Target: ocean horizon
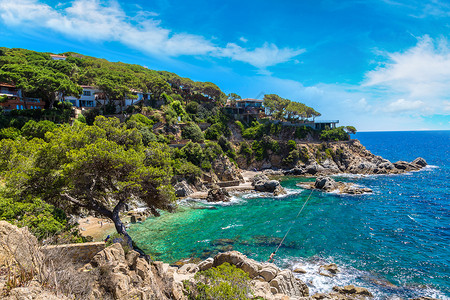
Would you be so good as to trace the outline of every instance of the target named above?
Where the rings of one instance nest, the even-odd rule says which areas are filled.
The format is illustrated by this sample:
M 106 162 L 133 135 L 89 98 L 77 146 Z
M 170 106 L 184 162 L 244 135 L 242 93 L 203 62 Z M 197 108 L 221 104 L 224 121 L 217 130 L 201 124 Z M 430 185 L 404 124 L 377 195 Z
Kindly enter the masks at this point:
M 334 194 L 312 191 L 311 198 L 300 216 L 296 218 L 297 213 L 311 192 L 296 186 L 299 182 L 315 180 L 311 178 L 286 177 L 280 182 L 289 191 L 287 195 L 275 197 L 259 193 L 250 193 L 234 196 L 230 203 L 211 204 L 193 199 L 182 200 L 176 213 L 163 213 L 161 217 L 147 219 L 144 223 L 132 225 L 129 232 L 139 247 L 156 259 L 171 263 L 192 258 L 203 259 L 222 251 L 237 250 L 258 261 L 266 261 L 291 226 L 291 231 L 277 252 L 275 262 L 279 267 L 293 269 L 301 266 L 307 273 L 295 275 L 308 284 L 311 294 L 318 292 L 329 292 L 333 286 L 352 284 L 368 288 L 378 300 L 393 297 L 411 298 L 422 296 L 450 299 L 450 209 L 449 205 L 450 193 L 448 182 L 450 175 L 450 131 L 390 131 L 386 132 L 358 132 L 354 137 L 373 153 L 394 162 L 399 160 L 410 161 L 421 156 L 430 164 L 423 170 L 396 175 L 373 175 L 367 176 L 343 174 L 334 176 L 335 180 L 340 180 L 371 188 L 374 193 L 355 196 Z M 340 271 L 336 277 L 331 278 L 318 275 L 319 266 L 336 262 Z M 194 208 L 200 206 L 214 206 L 214 210 Z

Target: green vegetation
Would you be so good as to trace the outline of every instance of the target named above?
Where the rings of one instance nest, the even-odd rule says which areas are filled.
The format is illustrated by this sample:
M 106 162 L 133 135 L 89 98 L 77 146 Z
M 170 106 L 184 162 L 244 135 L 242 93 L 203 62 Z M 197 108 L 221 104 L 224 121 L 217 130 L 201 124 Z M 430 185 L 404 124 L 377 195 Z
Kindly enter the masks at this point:
M 73 212 L 81 208 L 86 208 L 112 220 L 119 234 L 123 234 L 131 248 L 131 241 L 119 216 L 120 210 L 132 199 L 139 199 L 147 204 L 154 213 L 158 214 L 156 209 L 171 210 L 174 193 L 170 183 L 172 171 L 170 153 L 166 146 L 153 142 L 144 148 L 141 134 L 135 129 L 129 129 L 116 118 L 106 118 L 101 116 L 96 118 L 93 127 L 78 122 L 73 126 L 63 125 L 45 134 L 45 139 L 35 138 L 29 141 L 19 139 L 14 141 L 7 139 L 0 141 L 0 147 L 3 151 L 0 156 L 0 166 L 6 179 L 5 193 L 16 201 L 37 197 L 66 211 Z
M 225 263 L 221 265 L 204 271 L 198 272 L 195 276 L 195 284 L 192 284 L 187 281 L 184 282 L 185 289 L 187 290 L 188 299 L 197 300 L 233 300 L 237 299 L 241 300 L 254 298 L 251 296 L 250 281 L 249 275 L 240 269 L 228 263 Z
M 326 141 L 346 141 L 350 139 L 349 134 L 344 130 L 344 126 L 341 126 L 336 128 L 325 130 L 323 130 L 320 135 L 320 139 Z
M 307 148 L 297 146 L 298 140 L 311 139 L 330 141 L 349 140 L 349 133 L 356 133 L 355 127 L 349 126 L 319 132 L 301 124 L 307 120 L 321 115 L 312 108 L 274 94 L 264 95 L 264 103 L 271 117 L 247 123 L 235 120 L 223 109 L 226 101 L 235 102 L 242 97 L 233 93 L 226 95 L 215 84 L 208 82 L 196 82 L 169 72 L 151 70 L 141 66 L 108 61 L 71 52 L 64 53 L 66 61 L 53 61 L 49 54 L 20 49 L 0 48 L 0 82 L 15 84 L 27 97 L 43 98 L 47 109 L 23 109 L 0 113 L 0 177 L 3 184 L 0 190 L 0 217 L 21 226 L 29 226 L 41 240 L 49 235 L 65 235 L 76 241 L 81 240 L 69 221 L 70 215 L 86 209 L 113 220 L 117 230 L 129 247 L 133 244 L 118 214 L 132 199 L 146 202 L 154 215 L 158 215 L 160 210 L 172 210 L 174 197 L 172 184 L 185 179 L 196 185 L 204 173 L 215 172 L 216 160 L 228 157 L 233 163 L 247 166 L 256 161 L 270 160 L 275 154 L 285 168 L 310 159 Z M 96 86 L 103 91 L 96 96 L 107 101 L 96 103 L 97 107 L 85 110 L 76 120 L 70 103 L 63 101 L 68 96 L 79 96 L 82 90 L 80 85 Z M 150 98 L 124 109 L 125 99 L 137 99 L 137 91 L 150 94 Z M 244 141 L 231 136 L 231 128 L 239 128 Z M 339 155 L 324 147 L 317 157 Z M 180 149 L 168 147 L 184 139 L 191 140 Z M 107 118 L 103 115 L 117 114 L 117 100 L 121 109 L 118 118 Z

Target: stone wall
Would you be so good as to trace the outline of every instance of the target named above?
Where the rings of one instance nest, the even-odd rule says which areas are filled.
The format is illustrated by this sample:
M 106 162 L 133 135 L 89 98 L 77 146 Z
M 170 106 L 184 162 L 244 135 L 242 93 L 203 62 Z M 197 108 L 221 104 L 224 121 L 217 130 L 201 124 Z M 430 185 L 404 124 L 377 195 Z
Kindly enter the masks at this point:
M 240 182 L 239 180 L 235 180 L 233 181 L 225 181 L 217 182 L 216 184 L 220 187 L 226 187 L 239 186 Z
M 60 254 L 66 257 L 70 257 L 74 263 L 86 263 L 90 262 L 93 257 L 99 252 L 105 249 L 105 242 L 91 242 L 89 243 L 83 243 L 71 244 L 46 246 L 41 248 L 41 251 L 46 255 L 53 255 L 57 256 Z

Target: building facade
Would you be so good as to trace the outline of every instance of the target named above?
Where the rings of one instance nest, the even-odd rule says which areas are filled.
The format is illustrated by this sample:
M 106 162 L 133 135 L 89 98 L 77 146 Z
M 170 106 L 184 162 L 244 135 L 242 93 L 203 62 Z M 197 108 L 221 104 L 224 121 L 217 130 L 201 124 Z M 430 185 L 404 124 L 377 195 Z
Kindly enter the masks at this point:
M 2 101 L 0 102 L 0 106 L 2 106 L 4 110 L 12 110 L 35 109 L 42 109 L 45 107 L 45 103 L 39 98 L 24 97 L 21 89 L 16 87 L 15 85 L 4 83 L 0 83 L 0 97 Z

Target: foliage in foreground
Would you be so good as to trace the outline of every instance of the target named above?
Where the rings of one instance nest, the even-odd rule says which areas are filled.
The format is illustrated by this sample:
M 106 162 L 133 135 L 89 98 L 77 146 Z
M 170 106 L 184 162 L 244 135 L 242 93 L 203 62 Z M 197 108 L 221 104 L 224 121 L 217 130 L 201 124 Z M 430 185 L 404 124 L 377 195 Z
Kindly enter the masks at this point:
M 247 273 L 236 267 L 227 263 L 221 265 L 204 271 L 198 272 L 195 276 L 195 285 L 191 285 L 186 280 L 184 283 L 190 300 L 215 300 L 254 299 L 248 296 L 251 295 L 250 283 L 250 279 Z

